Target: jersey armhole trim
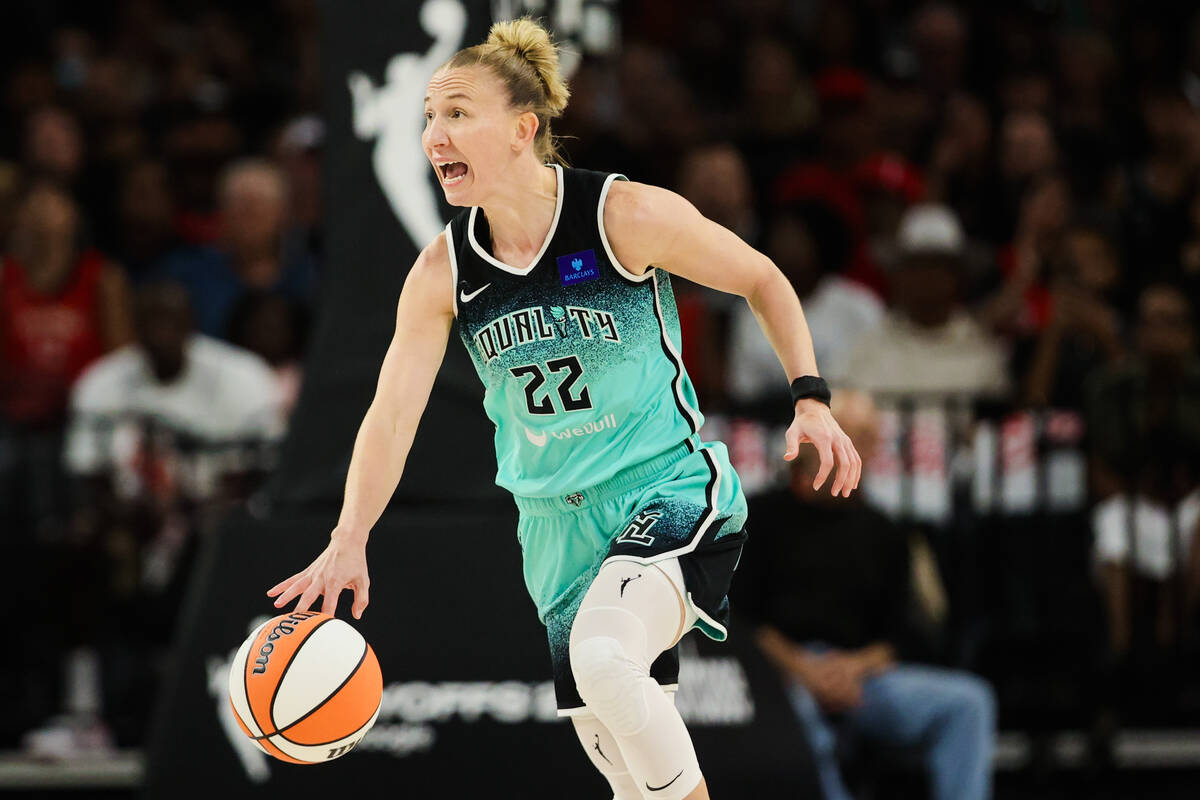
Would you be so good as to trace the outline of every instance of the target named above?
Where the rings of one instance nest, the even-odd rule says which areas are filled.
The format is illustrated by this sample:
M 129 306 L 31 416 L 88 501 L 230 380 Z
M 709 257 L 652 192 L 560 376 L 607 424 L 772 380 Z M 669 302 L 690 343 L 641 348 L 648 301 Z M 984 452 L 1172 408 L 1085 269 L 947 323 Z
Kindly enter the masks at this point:
M 459 276 L 453 232 L 452 227 L 453 221 L 446 223 L 445 232 L 446 244 L 448 251 L 452 283 L 451 287 L 452 293 L 452 306 L 454 315 L 457 319 L 458 313 L 458 303 L 457 299 Z
M 612 173 L 605 179 L 599 198 L 597 212 L 597 221 L 599 233 L 606 254 L 612 266 L 620 275 L 628 280 L 639 283 L 646 281 L 651 277 L 654 271 L 653 267 L 648 268 L 645 273 L 639 276 L 630 272 L 618 261 L 607 237 L 604 222 L 604 213 L 607 196 L 613 182 L 615 179 L 628 180 L 626 176 L 618 173 Z

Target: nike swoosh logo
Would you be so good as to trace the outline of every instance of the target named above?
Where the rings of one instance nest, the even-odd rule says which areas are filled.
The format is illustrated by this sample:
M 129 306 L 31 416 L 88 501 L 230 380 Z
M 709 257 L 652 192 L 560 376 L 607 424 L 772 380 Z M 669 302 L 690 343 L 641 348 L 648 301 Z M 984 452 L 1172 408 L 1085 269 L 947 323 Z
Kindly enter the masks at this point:
M 489 283 L 468 294 L 460 290 L 460 301 L 464 303 L 468 303 L 485 290 L 490 287 L 491 283 Z
M 527 428 L 525 428 L 525 433 L 528 440 L 537 447 L 544 447 L 548 440 L 548 436 L 546 432 L 535 434 Z
M 677 775 L 664 785 L 657 787 L 653 787 L 646 783 L 646 786 L 649 791 L 660 791 L 667 788 L 675 782 L 682 774 L 683 770 L 681 770 Z

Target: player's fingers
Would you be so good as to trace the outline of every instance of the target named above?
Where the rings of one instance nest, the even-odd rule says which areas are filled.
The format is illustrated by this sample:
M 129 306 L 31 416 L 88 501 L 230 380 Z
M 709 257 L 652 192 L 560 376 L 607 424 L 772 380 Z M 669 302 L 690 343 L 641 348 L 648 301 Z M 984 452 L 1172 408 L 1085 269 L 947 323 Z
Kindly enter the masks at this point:
M 848 488 L 847 493 L 847 498 L 852 490 L 857 489 L 862 476 L 863 464 L 861 456 L 854 446 L 852 441 L 847 437 L 848 448 L 854 460 L 854 470 L 852 482 Z
M 267 596 L 272 597 L 284 591 L 296 581 L 303 577 L 303 573 L 298 573 L 282 581 L 267 591 Z
M 321 586 L 313 581 L 300 597 L 294 610 L 296 612 L 308 611 L 316 601 L 321 592 Z
M 843 444 L 839 439 L 835 438 L 831 446 L 836 466 L 836 470 L 831 488 L 831 495 L 835 497 L 841 494 L 847 480 L 851 466 Z
M 307 576 L 301 575 L 296 577 L 291 583 L 274 602 L 275 607 L 279 608 L 284 606 L 303 592 L 308 586 L 312 579 Z
M 328 614 L 332 616 L 336 616 L 336 610 L 341 591 L 341 587 L 335 584 L 331 583 L 324 586 L 322 593 L 324 598 L 322 606 L 322 613 Z
M 354 592 L 354 602 L 352 608 L 353 617 L 360 620 L 369 602 L 369 582 L 365 582 L 362 586 L 356 588 Z
M 793 461 L 799 453 L 800 439 L 799 427 L 794 423 L 785 431 L 785 448 L 784 461 Z
M 834 465 L 834 461 L 830 439 L 826 436 L 822 436 L 819 440 L 814 441 L 819 453 L 820 463 L 819 469 L 813 485 L 814 491 L 820 489 L 828 477 Z
M 855 468 L 854 458 L 848 440 L 843 436 L 836 438 L 839 444 L 838 455 L 838 475 L 841 483 L 840 490 L 837 494 L 848 494 L 849 485 L 852 479 Z

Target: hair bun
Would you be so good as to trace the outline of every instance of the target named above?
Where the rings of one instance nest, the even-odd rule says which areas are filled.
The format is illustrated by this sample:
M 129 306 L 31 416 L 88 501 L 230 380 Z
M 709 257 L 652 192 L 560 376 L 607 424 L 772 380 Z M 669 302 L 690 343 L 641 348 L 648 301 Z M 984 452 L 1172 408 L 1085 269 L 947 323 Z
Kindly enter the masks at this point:
M 486 44 L 508 50 L 529 64 L 537 76 L 545 91 L 546 104 L 554 116 L 560 115 L 567 105 L 569 90 L 559 71 L 558 47 L 552 40 L 549 33 L 541 24 L 527 17 L 495 23 L 490 30 Z

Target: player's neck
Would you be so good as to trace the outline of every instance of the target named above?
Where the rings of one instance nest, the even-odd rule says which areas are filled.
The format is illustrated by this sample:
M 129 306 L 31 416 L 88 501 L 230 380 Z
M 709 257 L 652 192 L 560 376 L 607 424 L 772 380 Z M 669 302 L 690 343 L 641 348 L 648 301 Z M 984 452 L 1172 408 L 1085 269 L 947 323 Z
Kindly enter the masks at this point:
M 491 233 L 493 253 L 500 259 L 501 254 L 534 254 L 540 249 L 552 225 L 557 201 L 558 184 L 556 171 L 535 162 L 526 163 L 524 159 L 513 165 L 512 171 L 496 194 L 488 198 L 482 205 Z

